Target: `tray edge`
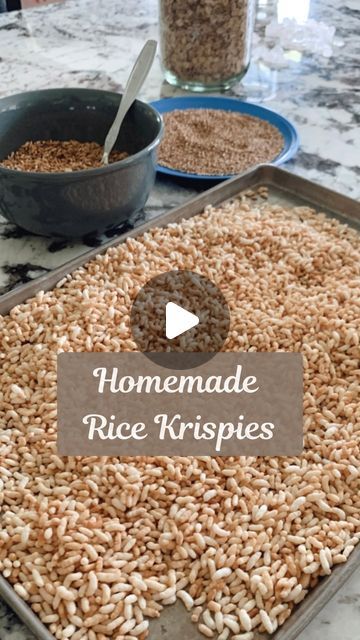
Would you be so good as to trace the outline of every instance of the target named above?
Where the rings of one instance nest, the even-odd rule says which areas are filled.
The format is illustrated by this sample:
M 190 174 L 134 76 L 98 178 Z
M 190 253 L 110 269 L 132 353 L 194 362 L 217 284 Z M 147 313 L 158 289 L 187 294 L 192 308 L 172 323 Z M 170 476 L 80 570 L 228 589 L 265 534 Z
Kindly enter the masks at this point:
M 274 185 L 290 193 L 296 192 L 299 187 L 305 189 L 305 194 L 310 200 L 314 200 L 313 191 L 319 202 L 318 206 L 322 208 L 321 197 L 325 199 L 330 209 L 341 216 L 341 211 L 344 207 L 350 220 L 360 221 L 360 204 L 355 200 L 283 169 L 270 164 L 262 164 L 251 170 L 217 185 L 207 190 L 179 206 L 164 213 L 118 236 L 98 247 L 87 251 L 51 271 L 0 296 L 0 314 L 5 315 L 14 307 L 42 290 L 47 291 L 54 287 L 64 277 L 98 255 L 105 253 L 107 249 L 122 243 L 128 238 L 137 236 L 155 226 L 164 226 L 172 222 L 177 222 L 202 212 L 207 205 L 217 205 L 237 195 L 241 190 L 249 188 L 260 181 L 270 185 Z

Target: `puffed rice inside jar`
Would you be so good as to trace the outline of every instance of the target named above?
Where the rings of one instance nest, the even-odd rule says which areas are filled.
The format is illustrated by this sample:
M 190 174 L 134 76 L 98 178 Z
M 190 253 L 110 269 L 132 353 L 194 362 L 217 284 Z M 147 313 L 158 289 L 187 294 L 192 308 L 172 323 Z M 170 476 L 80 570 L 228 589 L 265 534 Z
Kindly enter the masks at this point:
M 247 70 L 250 59 L 250 50 L 255 10 L 255 0 L 160 0 L 160 33 L 162 62 L 166 80 L 171 84 L 196 91 L 217 90 L 228 88 L 243 77 Z

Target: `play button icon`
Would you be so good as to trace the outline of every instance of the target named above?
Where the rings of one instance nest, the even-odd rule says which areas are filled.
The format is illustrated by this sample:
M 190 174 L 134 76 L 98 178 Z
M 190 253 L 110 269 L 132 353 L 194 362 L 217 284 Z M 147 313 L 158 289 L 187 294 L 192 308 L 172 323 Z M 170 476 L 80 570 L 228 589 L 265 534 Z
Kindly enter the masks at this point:
M 198 325 L 199 321 L 199 317 L 176 304 L 177 303 L 170 302 L 166 304 L 166 337 L 171 340 L 175 338 Z
M 176 352 L 178 354 L 197 354 L 196 361 L 201 363 L 210 360 L 223 346 L 228 336 L 230 317 L 228 306 L 222 291 L 207 277 L 188 270 L 175 270 L 162 273 L 150 279 L 138 292 L 131 309 L 131 329 L 133 338 L 139 350 L 153 361 L 159 363 L 159 354 Z M 188 358 L 175 357 L 167 368 L 187 369 Z

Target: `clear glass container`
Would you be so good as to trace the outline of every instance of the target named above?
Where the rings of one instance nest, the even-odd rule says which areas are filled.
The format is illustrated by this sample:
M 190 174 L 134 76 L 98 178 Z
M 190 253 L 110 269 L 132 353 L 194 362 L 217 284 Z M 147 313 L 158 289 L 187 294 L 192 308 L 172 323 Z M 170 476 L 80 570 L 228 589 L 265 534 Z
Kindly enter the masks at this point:
M 243 77 L 247 70 L 250 59 L 251 37 L 253 29 L 255 12 L 255 0 L 159 0 L 160 14 L 160 35 L 162 63 L 166 80 L 171 84 L 195 91 L 225 90 Z

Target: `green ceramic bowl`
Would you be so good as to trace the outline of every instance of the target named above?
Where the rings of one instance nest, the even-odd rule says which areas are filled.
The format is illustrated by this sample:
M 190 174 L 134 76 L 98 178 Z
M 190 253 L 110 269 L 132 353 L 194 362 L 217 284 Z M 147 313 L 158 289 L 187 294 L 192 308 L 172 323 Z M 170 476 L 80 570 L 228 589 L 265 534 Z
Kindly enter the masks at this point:
M 136 100 L 125 118 L 115 148 L 130 153 L 126 159 L 101 168 L 65 173 L 45 173 L 27 172 L 0 167 L 0 213 L 11 222 L 35 234 L 56 237 L 76 237 L 107 231 L 128 220 L 130 215 L 144 206 L 155 179 L 156 167 L 156 151 L 162 135 L 162 119 L 158 112 L 149 105 Z M 94 141 L 102 145 L 116 113 L 122 94 L 92 89 L 65 88 L 28 92 L 0 99 L 0 161 L 26 142 L 45 139 L 64 140 Z

